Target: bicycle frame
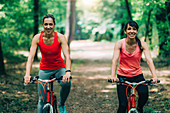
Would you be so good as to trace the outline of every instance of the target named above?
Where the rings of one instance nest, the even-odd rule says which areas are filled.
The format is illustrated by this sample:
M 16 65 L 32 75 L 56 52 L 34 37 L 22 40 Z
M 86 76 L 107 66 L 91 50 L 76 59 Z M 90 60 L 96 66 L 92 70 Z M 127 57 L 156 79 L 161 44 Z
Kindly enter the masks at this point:
M 53 113 L 58 113 L 57 107 L 57 103 L 56 100 L 57 102 L 56 96 L 53 95 L 54 91 L 53 93 L 53 82 L 57 80 L 59 81 L 62 80 L 62 77 L 58 79 L 53 77 L 53 76 L 52 74 L 49 80 L 43 80 L 39 79 L 38 75 L 37 77 L 32 77 L 30 83 L 36 83 L 34 82 L 39 83 L 39 87 L 40 89 L 40 85 L 42 85 L 44 92 L 44 93 L 46 97 L 46 103 L 43 108 L 43 109 L 48 108 L 50 112 L 51 113 L 55 112 Z M 42 97 L 42 98 L 44 102 L 44 98 L 43 98 L 41 90 L 39 89 L 40 91 L 40 93 Z M 44 87 L 46 86 L 47 87 L 47 91 L 45 91 Z M 48 82 L 48 86 L 47 84 Z
M 41 84 L 44 90 L 44 94 L 46 95 L 47 98 L 46 100 L 46 104 L 44 105 L 43 109 L 47 107 L 50 107 L 50 113 L 54 113 L 52 112 L 57 113 L 58 113 L 57 106 L 57 101 L 56 96 L 53 95 L 54 91 L 53 93 L 53 82 L 55 81 L 59 81 L 57 82 L 62 81 L 63 76 L 62 76 L 59 78 L 55 78 L 54 75 L 51 75 L 49 80 L 47 79 L 48 80 L 43 80 L 39 79 L 39 78 L 38 76 L 34 77 L 31 77 L 30 82 L 31 84 L 35 83 L 39 83 L 39 87 L 40 85 Z M 46 94 L 45 93 L 44 85 L 45 87 L 46 85 L 47 89 Z M 44 101 L 41 91 L 40 89 L 40 93 L 42 97 L 43 101 Z M 69 78 L 72 79 L 72 77 Z M 46 84 L 48 83 L 49 85 Z M 24 85 L 26 85 L 25 83 Z
M 50 113 L 56 112 L 57 113 L 58 113 L 57 106 L 57 102 L 55 102 L 56 105 L 54 106 L 54 101 L 57 101 L 55 96 L 55 99 L 53 93 L 54 93 L 53 90 L 53 82 L 57 79 L 52 79 L 48 80 L 40 80 L 43 81 L 47 81 L 44 83 L 39 82 L 39 80 L 36 81 L 42 85 L 43 83 L 46 87 L 47 85 L 46 98 L 47 96 L 46 103 L 47 104 L 45 104 L 43 109 L 47 107 L 48 105 L 50 109 Z M 46 84 L 47 82 L 48 84 L 49 85 Z M 55 110 L 54 108 L 55 106 Z
M 141 84 L 143 85 L 147 85 L 144 83 L 146 81 L 142 81 L 138 83 L 131 83 L 127 81 L 125 81 L 124 84 L 125 85 L 127 86 L 126 90 L 126 94 L 128 102 L 128 113 L 132 112 L 130 111 L 135 111 L 137 113 L 138 113 L 138 112 L 135 105 L 135 95 L 136 87 Z M 128 89 L 129 88 L 131 89 Z
M 133 110 L 133 113 L 136 112 L 134 113 L 138 113 L 138 112 L 135 105 L 135 95 L 136 87 L 139 85 L 155 85 L 151 83 L 152 79 L 150 80 L 142 81 L 137 83 L 133 83 L 126 81 L 122 80 L 124 81 L 120 81 L 116 84 L 121 85 L 126 85 L 127 86 L 126 90 L 126 94 L 128 102 L 128 110 L 127 108 L 128 112 L 129 113 L 131 113 Z M 107 81 L 112 83 L 112 80 L 111 79 L 107 79 L 109 80 Z M 160 80 L 157 80 L 157 83 L 160 83 Z M 127 89 L 130 88 L 129 90 Z
M 47 87 L 47 100 L 46 100 L 46 103 L 51 103 L 52 106 L 53 106 L 53 82 L 49 82 L 49 87 Z M 50 89 L 52 89 L 50 90 Z M 49 88 L 50 87 L 50 88 Z M 50 101 L 51 100 L 51 101 Z

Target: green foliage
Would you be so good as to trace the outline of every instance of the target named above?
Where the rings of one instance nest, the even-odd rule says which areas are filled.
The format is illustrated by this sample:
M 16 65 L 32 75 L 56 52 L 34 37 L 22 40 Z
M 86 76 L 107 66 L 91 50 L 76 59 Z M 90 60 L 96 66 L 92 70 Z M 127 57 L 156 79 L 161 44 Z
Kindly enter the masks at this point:
M 123 0 L 76 0 L 76 32 L 75 39 L 91 39 L 95 41 L 99 41 L 104 40 L 109 41 L 113 41 L 120 38 L 121 36 L 122 25 L 126 23 L 129 19 L 126 7 L 125 1 Z M 34 0 L 1 0 L 0 3 L 0 36 L 2 43 L 3 53 L 7 54 L 17 49 L 29 49 L 34 32 L 34 10 L 33 12 L 34 4 Z M 159 55 L 163 57 L 169 57 L 170 46 L 169 39 L 170 41 L 169 30 L 170 32 L 169 19 L 168 6 L 165 4 L 169 2 L 168 0 L 129 0 L 129 5 L 132 15 L 133 20 L 137 21 L 139 25 L 139 30 L 138 37 L 140 38 L 145 37 L 149 11 L 151 11 L 149 27 L 149 35 L 146 41 L 150 44 L 150 48 L 153 49 L 156 47 L 159 47 Z M 66 20 L 66 16 L 67 0 L 39 0 L 39 31 L 43 31 L 42 23 L 42 19 L 45 14 L 50 13 L 54 15 L 56 19 L 56 30 L 63 33 L 65 32 Z
M 82 33 L 91 34 L 89 38 L 94 40 L 97 41 L 103 40 L 103 39 L 111 41 L 113 38 L 114 37 L 116 38 L 119 33 L 119 30 L 116 29 L 120 27 L 117 27 L 121 24 L 117 22 L 117 19 L 120 19 L 121 13 L 118 12 L 119 8 L 121 11 L 120 1 L 110 0 L 93 0 L 90 2 L 83 0 L 81 1 L 77 1 L 77 16 L 78 20 L 77 22 L 80 27 L 81 25 L 81 29 Z
M 20 50 L 23 49 L 29 50 L 30 45 L 33 37 L 34 31 L 34 1 L 32 0 L 1 0 L 0 3 L 0 21 L 0 37 L 2 41 L 2 48 L 5 56 L 6 58 L 9 53 L 14 53 L 15 50 L 20 49 Z M 63 30 L 65 26 L 66 10 L 66 1 L 59 0 L 55 1 L 55 0 L 49 2 L 49 0 L 40 0 L 39 6 L 39 27 L 42 23 L 42 19 L 45 14 L 49 13 L 53 14 L 56 18 L 56 22 L 57 30 L 61 31 L 61 27 Z M 44 29 L 41 27 L 40 28 L 39 31 L 41 31 Z
M 66 15 L 67 1 L 65 0 L 59 0 L 55 1 L 57 0 L 51 0 L 49 3 L 49 0 L 40 0 L 40 8 L 41 8 L 39 12 L 41 13 L 39 13 L 40 15 L 40 24 L 42 24 L 42 19 L 45 14 L 50 13 L 48 14 L 53 14 L 55 18 L 56 22 L 56 29 L 59 33 L 60 32 L 65 29 L 66 23 Z M 40 31 L 43 30 L 42 25 L 40 28 Z
M 0 21 L 1 29 L 0 27 L 1 32 L 0 36 L 2 40 L 2 44 L 3 52 L 5 56 L 10 52 L 12 52 L 17 49 L 25 48 L 29 48 L 31 40 L 33 29 L 33 15 L 32 8 L 31 4 L 33 4 L 32 1 L 24 1 L 16 0 L 12 2 L 10 1 L 1 1 L 1 6 L 0 13 L 2 13 L 2 15 L 0 15 L 0 19 L 3 21 Z
M 169 25 L 170 18 L 170 14 L 168 10 L 170 10 L 170 2 L 164 2 L 166 3 L 157 5 L 156 16 L 157 27 L 159 36 L 159 48 L 160 46 L 159 56 L 164 57 L 170 57 L 170 52 L 169 54 L 170 48 L 170 23 Z
M 125 1 L 123 0 L 115 1 L 117 0 L 91 0 L 90 2 L 83 0 L 79 1 L 77 1 L 77 21 L 78 25 L 81 29 L 81 34 L 87 34 L 85 35 L 89 38 L 87 39 L 93 39 L 94 41 L 98 41 L 105 40 L 112 41 L 120 38 L 122 25 L 126 23 L 129 19 L 126 7 Z M 129 5 L 133 20 L 135 20 L 139 25 L 139 30 L 138 35 L 139 39 L 144 37 L 147 39 L 146 40 L 150 46 L 150 50 L 159 47 L 160 52 L 159 53 L 160 55 L 164 57 L 168 57 L 169 55 L 165 54 L 169 51 L 170 46 L 169 41 L 169 34 L 170 29 L 169 24 L 169 16 L 170 16 L 167 10 L 168 10 L 166 3 L 168 3 L 168 0 L 156 0 L 158 1 L 152 0 L 127 0 L 129 1 Z M 144 36 L 146 35 L 146 28 L 148 24 L 149 31 L 148 37 Z M 160 19 L 159 21 L 155 15 L 159 15 Z M 148 23 L 148 18 L 150 18 L 150 22 Z M 168 14 L 160 15 L 163 13 L 167 13 Z M 161 44 L 163 44 L 162 48 Z M 166 18 L 163 20 L 161 19 Z M 150 16 L 149 14 L 150 11 Z M 159 26 L 160 28 L 157 27 Z

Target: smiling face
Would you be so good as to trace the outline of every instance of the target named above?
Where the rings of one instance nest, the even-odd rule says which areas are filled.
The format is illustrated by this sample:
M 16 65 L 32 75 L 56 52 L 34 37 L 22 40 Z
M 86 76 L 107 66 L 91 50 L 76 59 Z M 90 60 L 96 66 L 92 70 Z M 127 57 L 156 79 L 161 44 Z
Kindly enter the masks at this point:
M 128 38 L 132 39 L 135 38 L 138 32 L 137 28 L 129 25 L 128 23 L 126 30 L 125 28 L 125 31 L 124 31 L 127 36 L 127 38 Z
M 53 34 L 54 30 L 55 24 L 52 18 L 48 17 L 50 18 L 45 18 L 43 24 L 42 24 L 44 28 L 45 34 L 49 35 L 52 34 Z

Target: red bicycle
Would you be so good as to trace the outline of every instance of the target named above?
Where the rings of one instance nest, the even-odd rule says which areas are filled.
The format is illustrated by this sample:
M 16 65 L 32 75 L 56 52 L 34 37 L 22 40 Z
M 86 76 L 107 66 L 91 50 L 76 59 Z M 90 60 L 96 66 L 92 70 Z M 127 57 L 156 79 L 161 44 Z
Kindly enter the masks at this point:
M 127 113 L 139 113 L 135 105 L 135 94 L 136 88 L 137 86 L 142 84 L 143 85 L 154 85 L 156 84 L 152 84 L 152 80 L 153 82 L 152 78 L 151 80 L 147 80 L 136 83 L 137 82 L 131 82 L 122 80 L 115 84 L 120 85 L 126 85 L 127 86 L 126 90 L 126 94 L 128 102 L 128 108 Z M 112 80 L 111 79 L 107 79 L 109 80 L 107 81 L 112 83 Z M 160 83 L 160 80 L 158 80 L 157 83 Z
M 62 80 L 63 76 L 57 79 L 53 74 L 52 76 L 51 74 L 50 79 L 45 80 L 39 79 L 39 76 L 33 77 L 31 77 L 29 85 L 30 84 L 39 83 L 40 86 L 40 83 L 43 87 L 44 93 L 46 96 L 46 103 L 43 108 L 43 113 L 59 113 L 57 107 L 57 97 L 54 95 L 52 94 L 54 93 L 53 90 L 53 83 L 54 81 L 58 81 L 58 82 Z M 43 101 L 44 99 L 42 95 L 42 92 L 39 93 L 41 94 Z M 45 91 L 45 86 L 47 87 L 47 91 Z M 72 79 L 72 77 L 69 78 Z

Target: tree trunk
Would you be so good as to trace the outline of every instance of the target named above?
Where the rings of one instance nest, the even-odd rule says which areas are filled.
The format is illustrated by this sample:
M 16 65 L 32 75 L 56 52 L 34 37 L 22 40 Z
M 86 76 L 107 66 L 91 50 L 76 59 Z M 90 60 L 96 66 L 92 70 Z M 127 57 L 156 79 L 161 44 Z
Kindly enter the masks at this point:
M 38 24 L 39 14 L 39 0 L 34 0 L 34 37 L 37 33 L 38 35 L 39 22 Z M 37 47 L 36 53 L 34 58 L 37 62 L 38 58 L 38 49 Z
M 145 42 L 147 40 L 149 32 L 150 32 L 149 29 L 150 23 L 150 19 L 151 13 L 153 9 L 150 9 L 148 15 L 148 20 L 146 24 L 146 29 L 145 38 Z
M 125 6 L 123 1 L 122 0 L 121 7 L 123 9 L 127 9 L 128 15 L 128 17 L 131 21 L 132 19 L 131 13 L 128 0 L 125 0 L 125 2 L 126 6 Z M 124 29 L 125 23 L 123 21 L 121 24 L 121 31 L 120 36 L 121 34 L 121 39 L 124 38 Z M 123 11 L 121 14 L 121 18 L 123 18 Z
M 126 4 L 127 12 L 128 10 L 128 15 L 131 21 L 132 19 L 132 17 L 130 9 L 128 0 L 125 0 Z
M 125 4 L 124 1 L 121 1 L 121 5 L 120 3 L 121 7 L 120 18 L 124 18 L 123 15 L 124 14 L 124 10 L 126 10 Z M 124 35 L 124 30 L 125 22 L 123 21 L 121 21 L 121 26 L 120 37 L 122 40 L 125 36 Z
M 4 64 L 3 55 L 1 43 L 1 38 L 0 41 L 0 75 L 6 74 L 5 73 L 5 68 Z
M 123 21 L 121 24 L 121 39 L 125 38 L 124 37 L 124 27 L 125 25 Z
M 68 0 L 67 3 L 67 21 L 66 30 L 65 34 L 68 41 L 68 46 L 70 46 L 70 44 L 74 37 L 75 31 L 75 1 L 77 0 Z

